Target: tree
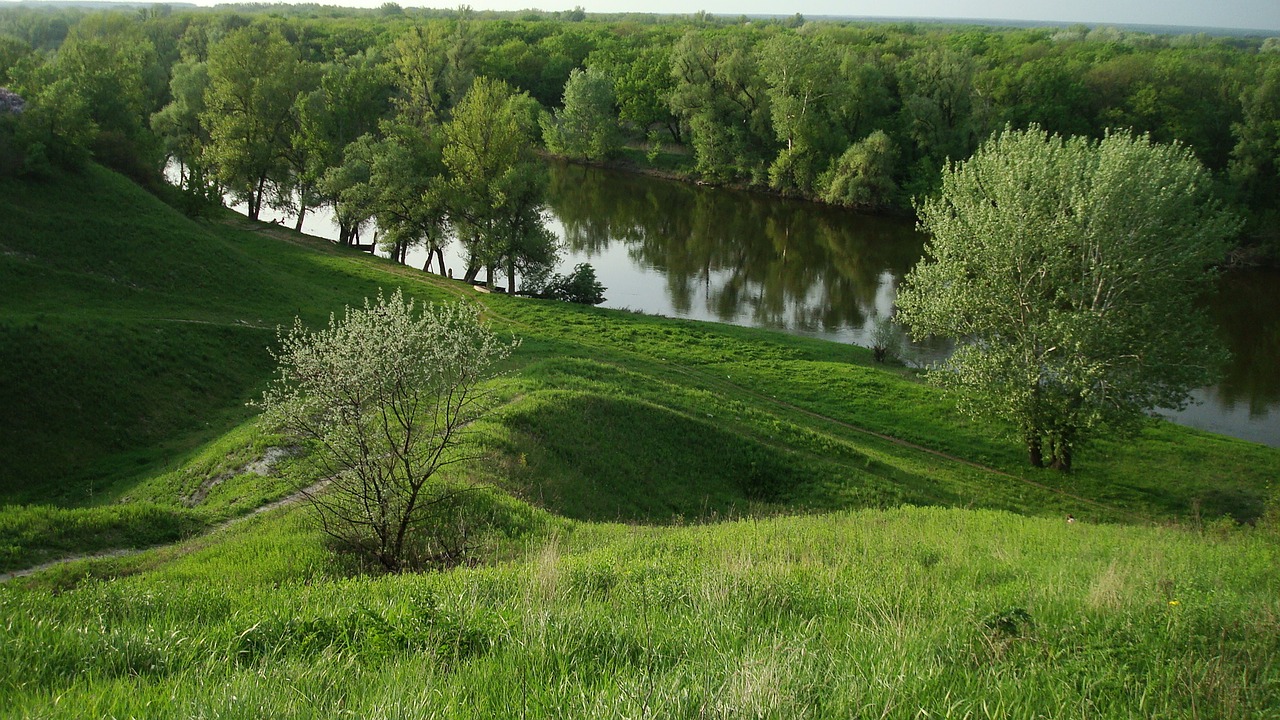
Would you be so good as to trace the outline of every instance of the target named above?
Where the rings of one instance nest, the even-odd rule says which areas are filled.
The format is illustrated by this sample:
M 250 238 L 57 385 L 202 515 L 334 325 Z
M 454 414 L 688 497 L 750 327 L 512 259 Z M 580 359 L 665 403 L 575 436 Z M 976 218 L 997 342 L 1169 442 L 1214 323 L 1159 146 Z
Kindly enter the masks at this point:
M 556 274 L 548 278 L 531 294 L 536 297 L 589 305 L 597 305 L 605 301 L 605 287 L 598 280 L 593 267 L 588 263 L 579 263 L 568 276 Z
M 450 26 L 438 23 L 414 27 L 396 38 L 390 52 L 390 61 L 399 93 L 395 100 L 402 121 L 420 126 L 440 123 L 448 111 L 466 92 L 474 77 L 474 60 L 476 46 L 471 36 L 468 22 L 460 20 Z
M 444 128 L 443 162 L 449 174 L 448 201 L 451 222 L 468 252 L 467 281 L 473 281 L 482 267 L 486 269 L 486 282 L 492 287 L 494 270 L 511 255 L 518 242 L 536 232 L 545 195 L 545 171 L 533 154 L 533 118 L 526 104 L 532 101 L 524 93 L 517 94 L 505 83 L 480 76 L 455 109 L 453 118 Z
M 1269 231 L 1273 243 L 1272 252 L 1280 251 L 1280 232 L 1275 221 L 1280 215 L 1276 200 L 1280 195 L 1280 63 L 1276 63 L 1265 72 L 1256 86 L 1245 92 L 1242 98 L 1244 120 L 1232 127 L 1238 141 L 1232 153 L 1230 168 L 1231 179 L 1239 189 L 1243 200 L 1253 208 L 1257 216 L 1255 232 L 1264 235 Z
M 967 411 L 1003 417 L 1015 423 L 1033 465 L 1070 470 L 1075 449 L 1106 428 L 1122 434 L 1137 430 L 1152 409 L 1184 407 L 1188 390 L 1211 382 L 1224 354 L 1214 339 L 1210 323 L 1195 301 L 1211 288 L 1207 266 L 1223 258 L 1226 239 L 1239 226 L 1211 194 L 1211 177 L 1185 146 L 1153 144 L 1148 137 L 1115 132 L 1098 141 L 1049 135 L 1036 126 L 1024 131 L 1006 130 L 985 144 L 968 160 L 943 172 L 941 194 L 917 206 L 923 228 L 933 235 L 923 260 L 910 272 L 898 297 L 899 318 L 916 337 L 939 334 L 956 340 L 956 353 L 929 374 L 931 378 L 958 393 Z
M 599 161 L 616 154 L 622 144 L 621 134 L 615 109 L 612 82 L 602 71 L 591 68 L 585 71 L 574 69 L 564 87 L 563 109 L 552 115 L 543 115 L 543 135 L 548 150 L 553 153 L 586 160 Z
M 669 96 L 672 111 L 689 129 L 689 138 L 694 148 L 697 171 L 705 178 L 715 182 L 727 182 L 743 178 L 762 186 L 767 179 L 767 169 L 774 152 L 774 133 L 770 125 L 769 95 L 748 35 L 741 33 L 703 33 L 691 31 L 680 38 L 672 48 L 670 59 L 674 85 Z
M 248 204 L 249 218 L 257 219 L 267 192 L 290 181 L 286 156 L 295 127 L 294 106 L 304 78 L 298 52 L 278 31 L 270 31 L 258 26 L 249 26 L 229 33 L 210 48 L 208 62 L 209 86 L 205 98 L 206 109 L 201 119 L 211 138 L 204 149 L 205 162 L 216 170 L 223 185 Z
M 297 217 L 295 229 L 301 230 L 306 211 L 315 205 L 336 203 L 336 198 L 323 192 L 322 181 L 326 171 L 340 164 L 345 148 L 359 137 L 376 130 L 379 122 L 389 111 L 391 87 L 389 74 L 371 53 L 363 53 L 324 65 L 317 89 L 298 95 L 294 111 L 297 118 L 297 128 L 290 141 L 288 154 L 294 170 L 292 195 L 297 195 Z
M 895 170 L 896 149 L 888 135 L 878 130 L 849 147 L 844 153 L 820 179 L 821 199 L 826 202 L 855 208 L 876 209 L 893 205 L 898 189 L 893 177 Z
M 439 273 L 445 274 L 443 250 L 448 241 L 448 221 L 441 154 L 437 130 L 435 134 L 404 125 L 388 125 L 388 136 L 373 146 L 368 180 L 372 193 L 372 209 L 382 235 L 381 243 L 395 261 L 404 263 L 409 248 L 424 245 L 429 253 L 423 269 L 429 270 L 434 258 L 439 260 Z
M 347 308 L 341 321 L 331 315 L 328 326 L 311 334 L 298 319 L 287 333 L 281 332 L 280 349 L 274 352 L 281 373 L 260 401 L 266 422 L 308 449 L 332 479 L 327 489 L 309 496 L 324 532 L 346 548 L 377 562 L 390 573 L 432 564 L 452 564 L 461 560 L 438 511 L 454 504 L 461 490 L 435 478 L 442 468 L 471 459 L 461 448 L 465 427 L 483 412 L 487 395 L 482 387 L 494 364 L 507 357 L 516 344 L 503 342 L 480 319 L 476 308 L 459 304 L 426 307 L 420 312 L 397 291 L 390 298 L 366 299 L 362 309 Z
M 209 140 L 208 134 L 200 119 L 205 110 L 205 96 L 209 83 L 207 63 L 195 61 L 181 61 L 172 66 L 170 85 L 171 102 L 151 116 L 151 127 L 160 138 L 167 156 L 181 164 L 181 186 L 189 192 L 203 196 L 214 195 L 209 171 L 202 162 L 202 153 Z
M 838 86 L 836 73 L 838 62 L 827 43 L 794 33 L 785 33 L 774 36 L 759 46 L 760 63 L 768 84 L 773 127 L 782 149 L 769 168 L 770 184 L 777 191 L 810 194 L 816 177 L 833 153 L 846 144 L 833 113 L 833 91 Z

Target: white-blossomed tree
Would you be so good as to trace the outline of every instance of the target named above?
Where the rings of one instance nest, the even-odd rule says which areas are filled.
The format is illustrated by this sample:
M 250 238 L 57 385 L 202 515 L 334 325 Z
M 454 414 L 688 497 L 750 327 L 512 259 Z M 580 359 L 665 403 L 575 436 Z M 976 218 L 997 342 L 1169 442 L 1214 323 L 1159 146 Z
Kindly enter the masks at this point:
M 313 455 L 332 481 L 322 490 L 309 494 L 323 530 L 341 545 L 392 572 L 459 563 L 467 549 L 456 524 L 460 501 L 468 486 L 439 478 L 442 467 L 475 459 L 463 442 L 466 427 L 489 407 L 485 383 L 519 341 L 502 339 L 481 320 L 477 308 L 463 304 L 417 306 L 398 291 L 331 317 L 327 326 L 311 333 L 297 319 L 289 331 L 282 331 L 276 357 L 280 372 L 261 400 L 266 421 Z

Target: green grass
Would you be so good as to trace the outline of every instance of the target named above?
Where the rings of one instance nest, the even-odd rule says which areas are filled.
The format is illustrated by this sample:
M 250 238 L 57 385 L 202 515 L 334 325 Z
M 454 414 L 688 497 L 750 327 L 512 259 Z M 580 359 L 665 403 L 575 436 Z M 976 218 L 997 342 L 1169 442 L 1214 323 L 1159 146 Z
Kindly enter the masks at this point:
M 1280 703 L 1280 549 L 1273 523 L 1234 527 L 1261 518 L 1280 472 L 1280 451 L 1157 422 L 1135 441 L 1091 445 L 1071 475 L 1029 469 L 1002 426 L 968 420 L 906 369 L 877 367 L 863 349 L 769 332 L 490 295 L 272 227 L 225 216 L 215 223 L 188 220 L 105 170 L 44 185 L 1 184 L 0 254 L 0 572 L 75 553 L 146 548 L 129 554 L 68 562 L 0 585 L 0 717 L 832 717 L 1275 717 Z M 304 455 L 258 429 L 249 406 L 271 376 L 273 328 L 299 315 L 311 325 L 385 287 L 426 300 L 466 297 L 483 305 L 494 326 L 523 340 L 491 389 L 495 410 L 468 430 L 483 462 L 454 476 L 480 485 L 468 503 L 480 548 L 477 565 L 423 576 L 369 577 L 327 543 L 304 504 L 253 515 L 252 511 L 320 479 Z
M 0 617 L 7 618 L 7 642 L 0 647 L 0 704 L 13 716 L 331 717 L 341 715 L 400 717 L 918 717 L 921 712 L 952 717 L 1272 717 L 1280 697 L 1280 580 L 1274 572 L 1277 545 L 1251 533 L 1210 539 L 1182 531 L 1144 527 L 1073 525 L 1001 512 L 906 508 L 663 529 L 575 523 L 494 566 L 420 576 L 345 579 L 337 575 L 300 512 L 258 519 L 219 540 L 158 563 L 146 574 L 59 592 L 0 587 Z

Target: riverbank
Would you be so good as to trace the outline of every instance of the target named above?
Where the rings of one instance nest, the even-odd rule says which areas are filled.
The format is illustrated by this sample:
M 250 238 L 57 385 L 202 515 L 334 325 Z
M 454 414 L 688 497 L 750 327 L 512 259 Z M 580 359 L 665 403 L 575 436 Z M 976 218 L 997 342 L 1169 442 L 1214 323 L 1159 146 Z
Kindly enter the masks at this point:
M 1116 519 L 1132 513 L 1155 520 L 1228 514 L 1245 521 L 1260 517 L 1267 479 L 1280 475 L 1280 451 L 1156 423 L 1135 442 L 1103 442 L 1081 455 L 1081 471 L 1069 477 L 1029 472 L 1007 429 L 962 419 L 939 392 L 918 382 L 910 371 L 874 365 L 867 349 L 759 330 L 495 295 L 478 296 L 469 287 L 266 223 L 252 223 L 228 212 L 215 224 L 192 223 L 107 171 L 97 170 L 56 186 L 6 186 L 4 210 L 27 228 L 22 236 L 5 236 L 4 279 L 10 289 L 3 311 L 6 406 L 20 410 L 4 417 L 0 496 L 10 503 L 95 507 L 120 501 L 191 494 L 185 486 L 142 495 L 139 482 L 165 476 L 198 456 L 199 449 L 252 418 L 246 406 L 271 375 L 272 327 L 290 323 L 295 315 L 314 325 L 341 307 L 395 286 L 424 300 L 466 299 L 483 304 L 501 328 L 525 338 L 512 381 L 531 403 L 515 424 L 536 422 L 537 437 L 555 436 L 564 447 L 554 453 L 511 439 L 496 452 L 544 458 L 546 475 L 567 488 L 582 473 L 563 458 L 612 458 L 609 467 L 628 467 L 666 445 L 680 446 L 694 429 L 718 438 L 775 475 L 759 499 L 787 507 L 829 508 L 942 503 L 1057 514 L 1067 501 L 1007 495 L 1008 474 L 1116 507 Z M 640 492 L 633 501 L 611 497 L 617 518 L 660 520 L 740 507 L 752 500 L 732 469 L 709 469 L 723 489 L 719 502 L 699 511 L 708 494 L 676 502 Z M 632 453 L 610 450 L 611 437 L 579 418 L 611 408 L 624 418 L 647 418 L 626 435 L 642 441 L 650 425 L 663 430 Z M 854 430 L 870 431 L 987 466 L 998 473 L 957 468 Z M 706 464 L 692 451 L 676 465 L 691 479 Z M 579 452 L 588 437 L 600 444 L 591 454 Z M 680 418 L 704 418 L 695 426 L 683 426 Z M 656 464 L 645 473 L 670 474 Z M 277 481 L 280 496 L 291 489 Z

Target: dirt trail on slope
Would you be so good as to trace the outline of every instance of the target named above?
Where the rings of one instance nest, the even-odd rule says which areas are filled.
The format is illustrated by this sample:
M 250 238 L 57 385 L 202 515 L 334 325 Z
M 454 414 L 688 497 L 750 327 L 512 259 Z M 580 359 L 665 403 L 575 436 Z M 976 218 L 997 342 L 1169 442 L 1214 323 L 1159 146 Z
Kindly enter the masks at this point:
M 32 575 L 57 566 L 79 561 L 125 557 L 162 547 L 166 547 L 175 543 L 167 543 L 141 548 L 120 548 L 68 556 L 48 561 L 32 567 L 0 573 L 0 583 Z M 228 519 L 211 526 L 202 533 L 180 541 L 185 542 L 201 537 L 205 537 L 261 514 L 283 507 L 299 503 L 310 495 L 321 491 L 331 483 L 332 478 L 326 478 L 284 497 L 257 507 L 245 514 Z

